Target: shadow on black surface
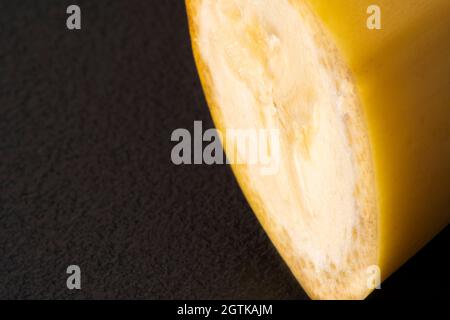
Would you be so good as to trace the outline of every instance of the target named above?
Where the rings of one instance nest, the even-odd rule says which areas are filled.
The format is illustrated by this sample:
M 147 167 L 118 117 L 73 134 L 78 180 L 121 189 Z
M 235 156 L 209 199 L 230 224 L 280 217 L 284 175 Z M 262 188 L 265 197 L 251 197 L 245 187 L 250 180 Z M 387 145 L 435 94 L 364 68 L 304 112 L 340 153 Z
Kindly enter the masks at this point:
M 383 282 L 381 290 L 374 291 L 368 298 L 369 300 L 392 299 L 449 299 L 450 278 L 449 275 L 450 265 L 448 256 L 450 239 L 450 227 L 448 226 L 421 250 L 398 270 L 385 281 Z

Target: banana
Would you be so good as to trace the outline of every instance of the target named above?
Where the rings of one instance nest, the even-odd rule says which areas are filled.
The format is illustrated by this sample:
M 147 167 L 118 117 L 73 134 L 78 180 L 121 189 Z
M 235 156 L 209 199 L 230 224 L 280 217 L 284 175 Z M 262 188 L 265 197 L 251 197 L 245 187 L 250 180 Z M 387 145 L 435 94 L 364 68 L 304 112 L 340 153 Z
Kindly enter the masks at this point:
M 279 148 L 271 152 L 279 152 L 280 166 L 275 175 L 261 175 L 257 164 L 233 164 L 232 168 L 247 200 L 275 246 L 309 296 L 314 299 L 364 299 L 383 280 L 389 276 L 448 224 L 450 216 L 450 2 L 446 0 L 377 0 L 380 11 L 381 28 L 369 29 L 367 22 L 371 0 L 186 0 L 193 51 L 203 88 L 215 124 L 218 129 L 270 129 L 279 132 Z M 232 144 L 223 143 L 227 154 L 234 152 Z

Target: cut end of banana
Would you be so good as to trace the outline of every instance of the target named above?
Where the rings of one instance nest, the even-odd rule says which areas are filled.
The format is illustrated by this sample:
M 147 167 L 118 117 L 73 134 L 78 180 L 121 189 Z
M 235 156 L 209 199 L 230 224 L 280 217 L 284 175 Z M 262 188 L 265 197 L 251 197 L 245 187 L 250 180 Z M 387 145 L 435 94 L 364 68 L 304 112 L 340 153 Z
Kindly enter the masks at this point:
M 196 0 L 188 2 L 194 51 L 202 81 L 216 126 L 222 131 L 233 129 L 257 129 L 276 130 L 279 134 L 279 148 L 271 150 L 280 154 L 276 174 L 262 175 L 258 164 L 233 165 L 233 169 L 242 188 L 253 209 L 273 242 L 302 286 L 312 298 L 327 299 L 363 299 L 372 291 L 368 279 L 368 268 L 377 264 L 377 214 L 373 166 L 366 126 L 352 77 L 333 42 L 307 5 L 300 1 L 278 0 Z

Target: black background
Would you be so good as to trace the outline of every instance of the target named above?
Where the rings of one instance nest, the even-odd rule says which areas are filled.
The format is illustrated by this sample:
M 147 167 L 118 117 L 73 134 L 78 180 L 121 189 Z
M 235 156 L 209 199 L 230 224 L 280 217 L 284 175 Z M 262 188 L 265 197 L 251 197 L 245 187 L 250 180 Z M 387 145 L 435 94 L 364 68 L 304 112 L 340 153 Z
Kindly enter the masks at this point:
M 290 273 L 253 216 L 227 166 L 175 166 L 170 162 L 171 134 L 175 128 L 193 129 L 193 120 L 202 120 L 205 128 L 213 127 L 193 63 L 183 1 L 121 1 L 8 1 L 0 0 L 0 298 L 59 298 L 236 299 L 307 299 L 306 295 Z M 449 277 L 448 248 L 449 228 L 383 284 L 383 289 L 372 294 L 371 299 L 412 297 L 448 297 Z M 71 4 L 79 4 L 82 11 L 82 31 L 69 31 L 66 27 L 66 7 Z M 82 272 L 82 291 L 71 291 L 66 288 L 66 267 L 71 264 L 80 265 Z

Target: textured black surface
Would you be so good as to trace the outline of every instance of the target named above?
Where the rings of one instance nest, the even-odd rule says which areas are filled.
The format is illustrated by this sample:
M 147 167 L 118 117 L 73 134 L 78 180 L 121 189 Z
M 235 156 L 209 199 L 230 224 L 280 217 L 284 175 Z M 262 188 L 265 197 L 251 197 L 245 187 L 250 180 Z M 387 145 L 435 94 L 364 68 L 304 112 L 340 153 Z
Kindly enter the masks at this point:
M 183 1 L 0 1 L 0 298 L 127 298 L 254 299 L 271 298 L 302 299 L 306 296 L 276 252 L 254 217 L 228 168 L 224 166 L 173 166 L 170 161 L 170 133 L 177 128 L 192 128 L 194 120 L 203 120 L 204 126 L 212 127 L 192 58 Z M 374 294 L 373 298 L 409 296 L 413 297 L 444 296 L 448 285 L 448 263 L 443 260 L 447 254 L 448 235 L 448 230 L 384 284 L 384 289 Z M 68 4 L 80 4 L 82 11 L 82 31 L 68 31 L 65 25 Z M 75 263 L 82 268 L 82 291 L 66 290 L 66 267 Z

